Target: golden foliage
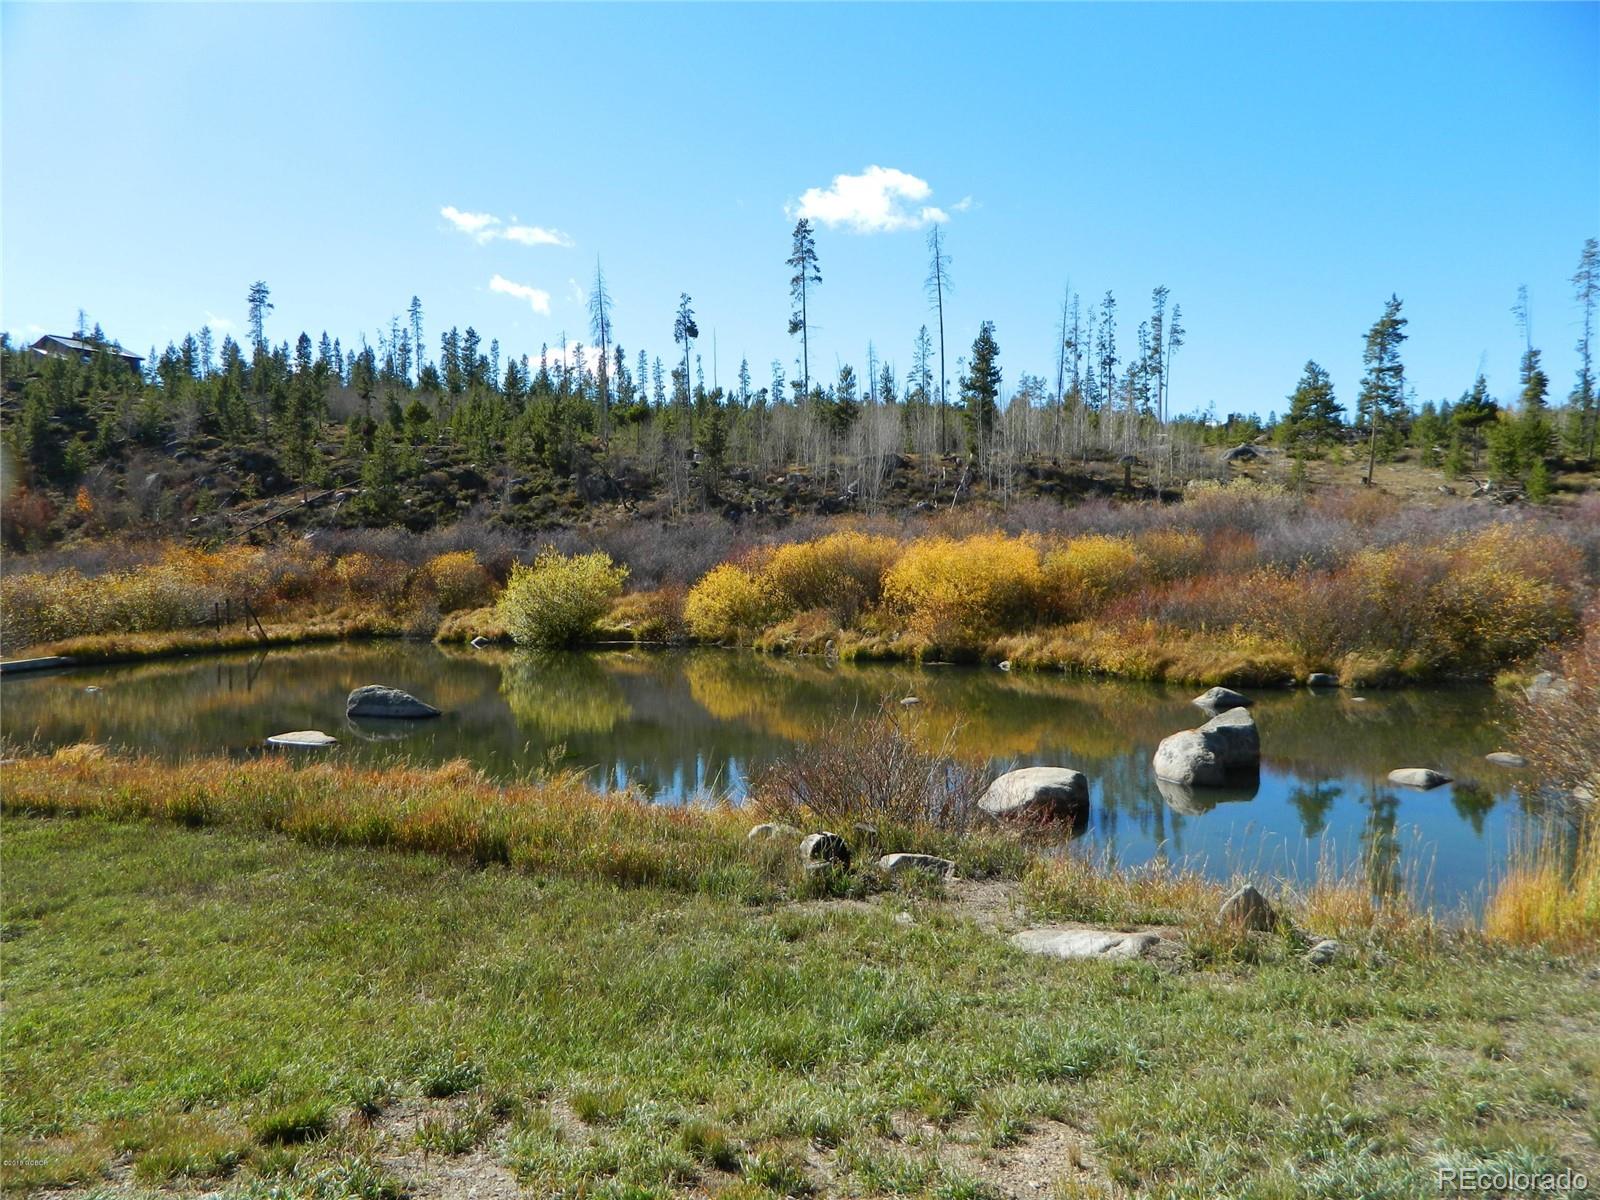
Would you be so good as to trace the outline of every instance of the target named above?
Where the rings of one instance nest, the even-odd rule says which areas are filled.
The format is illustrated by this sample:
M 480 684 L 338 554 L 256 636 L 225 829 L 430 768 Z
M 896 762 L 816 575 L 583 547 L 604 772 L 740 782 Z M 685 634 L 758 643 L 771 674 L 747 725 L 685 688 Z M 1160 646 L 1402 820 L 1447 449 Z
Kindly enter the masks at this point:
M 845 530 L 814 541 L 788 544 L 774 551 L 764 570 L 777 592 L 795 612 L 825 608 L 845 624 L 880 598 L 884 574 L 897 555 L 900 546 L 893 538 Z
M 616 564 L 603 551 L 567 556 L 551 550 L 541 553 L 531 566 L 515 565 L 498 602 L 498 612 L 508 632 L 519 645 L 557 646 L 574 644 L 587 638 L 618 596 L 629 569 Z
M 492 589 L 492 581 L 472 549 L 441 554 L 431 559 L 422 570 L 431 585 L 439 608 L 441 612 L 453 612 L 460 609 L 477 608 L 488 602 Z
M 1061 616 L 1071 619 L 1096 612 L 1111 598 L 1138 588 L 1148 572 L 1148 562 L 1135 544 L 1126 538 L 1092 535 L 1072 539 L 1045 554 L 1042 565 L 1046 589 L 1052 606 Z
M 902 617 L 906 630 L 914 636 L 945 648 L 978 648 L 987 638 L 1035 624 L 1045 589 L 1037 540 L 1029 536 L 1013 537 L 997 532 L 956 539 L 939 537 L 917 540 L 907 545 L 884 578 L 884 602 Z
M 764 573 L 733 563 L 723 563 L 709 571 L 689 592 L 684 605 L 684 617 L 692 634 L 703 642 L 735 642 L 747 640 L 781 614 L 782 602 L 771 580 Z

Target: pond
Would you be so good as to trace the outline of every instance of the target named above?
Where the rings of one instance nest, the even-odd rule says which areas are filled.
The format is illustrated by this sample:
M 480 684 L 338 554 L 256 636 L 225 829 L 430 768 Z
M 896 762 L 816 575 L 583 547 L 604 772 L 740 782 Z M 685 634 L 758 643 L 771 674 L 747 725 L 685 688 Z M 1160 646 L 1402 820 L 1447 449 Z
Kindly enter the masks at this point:
M 1152 775 L 1151 756 L 1161 737 L 1205 719 L 1188 701 L 1197 690 L 958 666 L 844 665 L 718 650 L 576 652 L 548 655 L 385 641 L 190 658 L 5 679 L 0 711 L 8 741 L 53 746 L 89 741 L 166 756 L 260 754 L 270 733 L 320 728 L 341 739 L 327 754 L 353 762 L 469 760 L 496 777 L 513 777 L 558 760 L 587 770 L 596 788 L 638 787 L 665 804 L 707 795 L 745 798 L 753 772 L 829 725 L 868 714 L 885 698 L 919 697 L 910 717 L 936 741 L 951 732 L 958 751 L 987 759 L 995 772 L 1022 765 L 1067 765 L 1091 778 L 1091 808 L 1076 834 L 1095 850 L 1130 866 L 1161 855 L 1223 877 L 1237 870 L 1304 879 L 1321 863 L 1367 871 L 1375 886 L 1401 882 L 1438 909 L 1475 907 L 1514 843 L 1542 822 L 1526 776 L 1482 760 L 1507 742 L 1505 707 L 1488 687 L 1354 693 L 1293 690 L 1256 692 L 1263 756 L 1259 782 L 1243 790 L 1163 794 Z M 440 721 L 351 724 L 343 714 L 349 690 L 374 681 L 406 689 L 446 711 Z M 1400 766 L 1435 766 L 1457 782 L 1425 793 L 1390 787 L 1385 775 Z

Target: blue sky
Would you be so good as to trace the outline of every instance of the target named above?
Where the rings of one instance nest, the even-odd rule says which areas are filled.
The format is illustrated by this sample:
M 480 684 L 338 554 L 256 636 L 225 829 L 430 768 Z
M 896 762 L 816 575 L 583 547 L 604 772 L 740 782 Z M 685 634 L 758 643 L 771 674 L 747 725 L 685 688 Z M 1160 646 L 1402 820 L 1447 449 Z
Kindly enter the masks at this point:
M 1175 411 L 1280 410 L 1307 357 L 1330 369 L 1342 401 L 1354 400 L 1362 336 L 1392 291 L 1406 300 L 1408 371 L 1421 399 L 1458 396 L 1482 364 L 1497 394 L 1512 393 L 1520 344 L 1510 309 L 1523 283 L 1557 396 L 1571 388 L 1577 321 L 1568 286 L 1584 237 L 1600 235 L 1600 4 L 830 6 L 0 5 L 0 326 L 19 336 L 70 329 L 80 306 L 137 353 L 209 323 L 239 336 L 248 284 L 266 278 L 277 306 L 267 327 L 274 340 L 326 329 L 350 344 L 422 296 L 432 357 L 443 325 L 472 326 L 517 354 L 588 333 L 581 293 L 603 259 L 622 345 L 672 358 L 672 311 L 680 290 L 694 296 L 709 380 L 714 332 L 723 385 L 747 354 L 758 383 L 800 350 L 786 334 L 788 237 L 798 210 L 816 213 L 823 282 L 813 301 L 812 375 L 864 362 L 869 340 L 904 373 L 925 305 L 925 222 L 942 217 L 954 266 L 947 324 L 951 376 L 984 318 L 995 321 L 1008 386 L 1024 371 L 1053 375 L 1055 322 L 1066 282 L 1089 298 L 1115 290 L 1125 351 L 1156 284 L 1169 286 L 1190 331 L 1172 378 Z

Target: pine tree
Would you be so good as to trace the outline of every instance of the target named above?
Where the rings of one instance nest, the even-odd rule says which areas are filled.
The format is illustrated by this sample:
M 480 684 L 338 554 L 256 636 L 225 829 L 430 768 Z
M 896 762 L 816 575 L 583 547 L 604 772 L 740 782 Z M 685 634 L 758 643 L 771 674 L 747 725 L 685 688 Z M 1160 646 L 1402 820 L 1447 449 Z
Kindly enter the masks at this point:
M 1404 368 L 1400 356 L 1400 346 L 1406 340 L 1405 327 L 1408 320 L 1401 316 L 1402 301 L 1393 294 L 1385 306 L 1384 313 L 1367 333 L 1362 360 L 1367 369 L 1363 378 L 1358 400 L 1358 413 L 1369 425 L 1369 460 L 1364 482 L 1370 486 L 1373 481 L 1379 432 L 1385 423 L 1392 426 L 1405 409 Z
M 1571 401 L 1578 415 L 1577 440 L 1586 462 L 1592 465 L 1595 457 L 1597 432 L 1600 427 L 1600 402 L 1593 365 L 1592 352 L 1596 305 L 1600 298 L 1600 241 L 1590 238 L 1585 241 L 1578 268 L 1571 281 L 1582 312 L 1581 332 L 1576 347 L 1580 360 L 1577 380 L 1571 394 Z
M 1283 422 L 1284 433 L 1290 445 L 1298 451 L 1320 449 L 1336 435 L 1343 409 L 1336 400 L 1329 373 L 1314 361 L 1308 361 L 1293 393 L 1288 397 L 1289 408 Z
M 986 457 L 997 414 L 1002 372 L 998 363 L 999 349 L 994 337 L 994 324 L 985 320 L 973 345 L 967 373 L 961 383 L 964 417 L 971 442 L 981 457 Z
M 267 315 L 274 307 L 270 300 L 270 290 L 266 282 L 257 280 L 249 289 L 247 296 L 247 319 L 253 348 L 265 348 L 264 323 Z
M 693 310 L 691 297 L 686 293 L 681 293 L 674 324 L 674 341 L 683 345 L 683 355 L 681 389 L 681 399 L 684 404 L 689 402 L 690 358 L 693 341 L 700 335 Z
M 794 305 L 788 324 L 788 331 L 791 336 L 799 332 L 802 340 L 802 387 L 809 390 L 808 319 L 808 295 L 810 286 L 821 282 L 813 231 L 808 219 L 800 218 L 792 234 L 792 252 L 786 263 L 794 272 L 790 280 L 791 299 Z
M 600 416 L 600 434 L 603 445 L 609 437 L 610 383 L 608 375 L 608 350 L 612 340 L 611 314 L 612 302 L 606 286 L 600 262 L 597 256 L 594 284 L 589 296 L 589 308 L 591 331 L 599 350 L 597 375 Z

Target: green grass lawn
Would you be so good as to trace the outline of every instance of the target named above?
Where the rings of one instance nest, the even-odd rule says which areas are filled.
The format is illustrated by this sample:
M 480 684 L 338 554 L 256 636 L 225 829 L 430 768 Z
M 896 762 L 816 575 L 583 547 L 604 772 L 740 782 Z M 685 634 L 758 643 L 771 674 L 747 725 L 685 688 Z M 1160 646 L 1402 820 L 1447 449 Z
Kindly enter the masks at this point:
M 1428 949 L 1366 946 L 1327 969 L 1306 966 L 1288 943 L 1269 940 L 1248 957 L 1172 964 L 1049 961 L 1020 955 L 952 898 L 888 893 L 863 901 L 754 905 L 740 898 L 457 865 L 434 855 L 302 844 L 271 834 L 83 818 L 7 817 L 2 828 L 5 1189 L 214 1190 L 270 1198 L 444 1194 L 463 1182 L 544 1196 L 773 1195 L 1412 1197 L 1437 1194 L 1436 1167 L 1579 1168 L 1600 1185 L 1600 987 L 1591 964 L 1448 941 Z

